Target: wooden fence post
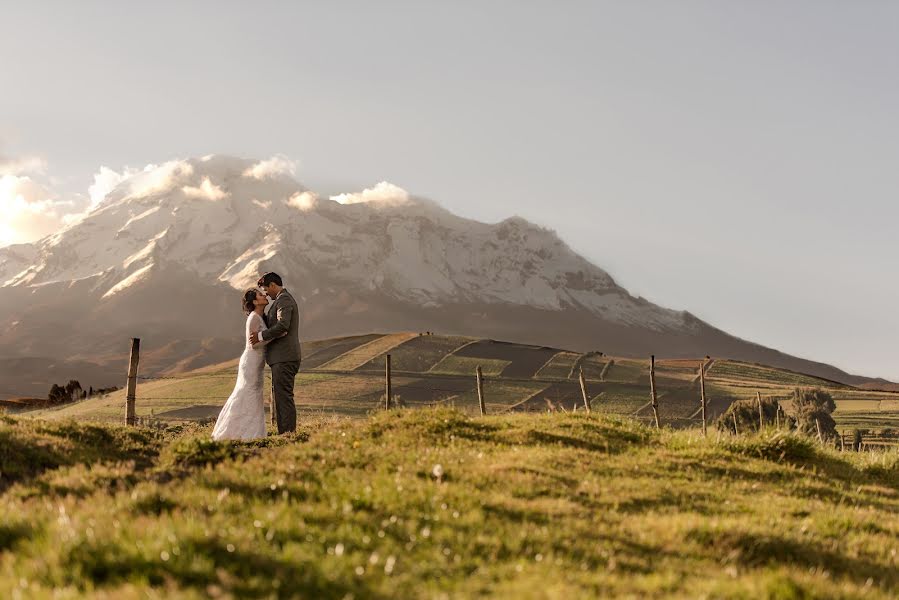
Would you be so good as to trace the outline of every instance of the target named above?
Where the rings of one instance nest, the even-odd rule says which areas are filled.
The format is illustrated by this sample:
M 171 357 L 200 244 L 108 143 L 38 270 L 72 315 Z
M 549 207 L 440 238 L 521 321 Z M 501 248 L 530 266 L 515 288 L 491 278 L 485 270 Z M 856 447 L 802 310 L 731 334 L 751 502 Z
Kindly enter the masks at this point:
M 655 386 L 654 371 L 654 355 L 651 356 L 650 373 L 651 397 L 651 402 L 654 418 L 655 425 L 657 429 L 660 429 L 660 424 L 658 410 L 657 398 Z
M 757 399 L 759 415 L 759 432 L 761 433 L 764 427 L 764 417 L 761 397 L 759 391 L 757 391 Z
M 735 435 L 739 435 L 737 418 L 736 416 L 736 412 L 732 412 L 733 422 L 734 423 Z
M 605 382 L 605 378 L 607 374 L 610 369 L 614 364 L 614 359 L 610 359 L 603 367 L 600 373 L 599 378 L 600 382 Z
M 385 410 L 390 410 L 392 392 L 391 369 L 391 355 L 386 353 L 385 366 L 386 392 L 385 399 Z
M 479 403 L 480 413 L 482 416 L 486 415 L 486 409 L 483 391 L 483 380 L 482 369 L 479 364 L 476 368 L 477 390 Z
M 815 421 L 817 432 L 819 442 L 823 445 L 824 441 L 820 425 L 818 418 L 816 418 Z
M 584 405 L 587 413 L 591 413 L 591 408 L 589 400 L 583 368 L 581 366 L 579 374 L 579 379 Z
M 129 366 L 127 375 L 126 392 L 125 423 L 132 426 L 136 424 L 135 404 L 136 398 L 136 384 L 138 371 L 140 348 L 140 338 L 132 338 Z
M 700 383 L 701 401 L 702 423 L 702 428 L 703 436 L 707 436 L 707 402 L 705 393 L 704 378 L 704 362 L 700 364 Z

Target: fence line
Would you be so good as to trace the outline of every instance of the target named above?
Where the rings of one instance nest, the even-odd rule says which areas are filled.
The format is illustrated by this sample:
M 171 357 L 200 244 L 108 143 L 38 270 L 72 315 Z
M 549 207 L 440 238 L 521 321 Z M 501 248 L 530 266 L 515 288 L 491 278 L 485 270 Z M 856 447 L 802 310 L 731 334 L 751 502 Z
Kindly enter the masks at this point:
M 662 421 L 669 424 L 701 424 L 705 435 L 709 417 L 708 411 L 709 401 L 705 388 L 704 375 L 710 370 L 714 360 L 708 358 L 699 364 L 699 373 L 692 383 L 699 383 L 696 409 L 688 416 L 666 414 L 665 390 L 659 390 L 655 380 L 655 356 L 650 356 L 648 385 L 651 400 L 633 413 L 604 410 L 602 399 L 604 391 L 591 400 L 587 387 L 587 381 L 582 367 L 578 371 L 578 379 L 564 378 L 529 377 L 505 377 L 500 380 L 500 384 L 544 384 L 545 388 L 521 390 L 526 399 L 502 405 L 491 404 L 505 413 L 524 407 L 534 408 L 539 405 L 539 395 L 546 393 L 543 398 L 551 411 L 578 412 L 580 403 L 588 414 L 594 408 L 605 414 L 625 416 L 660 427 Z M 481 416 L 487 414 L 487 399 L 492 392 L 478 365 L 473 374 L 396 371 L 391 370 L 390 354 L 385 354 L 383 406 L 387 409 L 399 405 L 433 406 L 454 401 L 464 394 L 464 405 L 473 404 L 475 392 Z M 188 375 L 172 375 L 142 376 L 137 373 L 140 340 L 133 337 L 126 389 L 126 423 L 133 426 L 138 420 L 135 408 L 135 400 L 187 402 L 191 401 L 214 402 L 227 400 L 231 395 L 181 396 L 140 396 L 137 392 L 137 382 L 215 380 L 236 380 L 236 374 L 223 372 Z M 313 368 L 301 371 L 300 374 L 319 374 L 339 377 L 375 377 L 377 370 L 321 370 Z M 378 399 L 379 395 L 374 388 L 335 402 Z M 429 392 L 445 395 L 440 397 L 402 399 L 403 391 Z M 454 388 L 426 384 L 428 379 L 465 381 L 464 385 Z M 765 426 L 760 392 L 755 390 L 755 399 L 758 406 L 760 428 Z M 783 408 L 778 405 L 774 420 L 779 429 Z M 571 389 L 561 389 L 548 393 L 551 387 L 557 384 L 567 384 Z M 824 443 L 820 425 L 816 423 L 819 442 Z M 640 415 L 641 410 L 651 406 L 652 415 Z M 605 367 L 599 379 L 599 385 L 610 383 L 604 381 Z M 401 383 L 401 379 L 414 379 L 412 383 Z M 678 402 L 678 409 L 684 408 L 683 402 Z M 734 430 L 738 432 L 735 414 Z M 321 410 L 326 410 L 326 406 L 317 406 Z M 394 387 L 394 377 L 399 379 Z M 564 406 L 569 403 L 571 411 Z

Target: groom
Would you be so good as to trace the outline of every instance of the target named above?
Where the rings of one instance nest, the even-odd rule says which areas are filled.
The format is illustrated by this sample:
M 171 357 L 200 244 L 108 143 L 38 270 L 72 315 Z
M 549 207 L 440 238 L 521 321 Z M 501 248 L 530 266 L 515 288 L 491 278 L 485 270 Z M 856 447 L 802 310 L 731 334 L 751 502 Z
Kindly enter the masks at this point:
M 267 296 L 273 299 L 267 315 L 267 329 L 259 333 L 254 333 L 249 336 L 250 343 L 254 344 L 261 340 L 270 342 L 265 348 L 266 361 L 270 366 L 272 374 L 273 394 L 273 410 L 276 414 L 278 433 L 292 432 L 296 430 L 296 410 L 293 391 L 295 379 L 300 366 L 301 358 L 299 336 L 299 313 L 296 301 L 284 287 L 281 277 L 274 272 L 265 273 L 256 283 Z

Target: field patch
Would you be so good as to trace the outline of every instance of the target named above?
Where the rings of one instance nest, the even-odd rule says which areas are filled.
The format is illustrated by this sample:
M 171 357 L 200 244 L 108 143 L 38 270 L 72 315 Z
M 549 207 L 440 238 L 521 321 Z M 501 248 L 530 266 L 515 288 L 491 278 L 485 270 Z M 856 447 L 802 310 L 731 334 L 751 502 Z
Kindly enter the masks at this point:
M 541 368 L 536 372 L 535 377 L 540 378 L 568 379 L 572 368 L 580 355 L 578 353 L 563 351 L 556 354 Z
M 709 370 L 707 377 L 738 381 L 747 380 L 755 382 L 801 387 L 820 387 L 831 388 L 844 386 L 815 377 L 785 370 L 766 367 L 738 361 L 726 360 L 717 360 Z
M 591 354 L 581 357 L 579 368 L 583 370 L 585 379 L 590 380 L 600 381 L 602 378 L 612 367 L 607 370 L 606 367 L 612 360 L 608 357 L 600 356 L 596 354 Z M 574 379 L 578 377 L 579 372 L 573 374 Z
M 593 409 L 604 413 L 626 415 L 634 414 L 642 406 L 649 402 L 649 392 L 647 388 L 628 384 L 610 383 L 603 383 L 600 387 L 600 392 L 592 404 Z M 596 386 L 590 386 L 591 390 Z
M 430 372 L 434 373 L 468 375 L 475 378 L 476 367 L 480 365 L 485 376 L 498 376 L 511 363 L 505 360 L 468 357 L 453 355 L 448 355 L 431 369 Z
M 313 350 L 308 356 L 304 355 L 302 359 L 301 369 L 315 369 L 345 353 L 350 351 L 357 347 L 383 337 L 383 334 L 369 334 L 367 335 L 336 339 L 333 343 L 322 346 Z
M 506 361 L 507 365 L 502 372 L 503 377 L 514 378 L 531 378 L 559 351 L 556 349 L 488 340 L 484 340 L 467 345 L 456 352 L 455 356 L 462 358 L 474 358 Z
M 625 359 L 615 358 L 614 362 L 605 375 L 604 381 L 610 382 L 627 383 L 645 383 L 648 387 L 649 383 L 649 365 L 648 361 L 641 361 L 630 359 Z
M 472 342 L 471 338 L 447 336 L 423 335 L 408 340 L 390 350 L 392 369 L 396 371 L 420 372 L 427 372 L 445 357 L 466 344 Z M 385 366 L 385 352 L 365 363 L 359 370 L 383 370 Z
M 354 370 L 364 365 L 375 357 L 409 340 L 419 336 L 419 333 L 400 333 L 396 334 L 386 335 L 356 347 L 328 362 L 323 364 L 318 368 L 322 370 Z

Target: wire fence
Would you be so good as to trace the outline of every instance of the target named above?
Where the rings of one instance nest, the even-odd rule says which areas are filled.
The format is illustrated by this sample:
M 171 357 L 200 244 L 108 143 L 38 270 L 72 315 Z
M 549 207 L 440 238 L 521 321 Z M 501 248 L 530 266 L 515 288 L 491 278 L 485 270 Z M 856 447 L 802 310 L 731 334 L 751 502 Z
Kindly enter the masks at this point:
M 364 416 L 375 410 L 386 409 L 389 388 L 391 408 L 414 408 L 450 406 L 466 412 L 488 414 L 516 412 L 596 412 L 631 418 L 652 423 L 655 417 L 648 412 L 652 403 L 649 386 L 622 404 L 619 398 L 610 403 L 603 397 L 608 382 L 587 379 L 581 387 L 577 377 L 482 377 L 479 385 L 477 374 L 424 372 L 365 370 L 325 370 L 316 368 L 300 370 L 295 390 L 295 399 L 299 413 L 321 413 L 351 416 Z M 150 418 L 160 420 L 213 420 L 232 393 L 236 372 L 218 372 L 185 375 L 142 375 L 135 378 L 135 400 L 143 416 L 137 422 L 147 422 L 147 404 L 152 404 Z M 665 389 L 658 389 L 661 400 L 659 406 L 661 423 L 667 426 L 686 427 L 701 425 L 699 394 L 691 404 L 668 404 L 664 398 Z M 267 381 L 264 385 L 264 400 L 267 411 L 271 402 L 271 389 Z M 683 382 L 683 389 L 695 387 L 692 380 Z M 184 387 L 150 384 L 185 383 Z
M 315 411 L 352 416 L 361 416 L 379 409 L 449 405 L 483 415 L 516 411 L 539 412 L 598 412 L 630 417 L 656 426 L 689 427 L 701 425 L 705 435 L 708 424 L 724 413 L 727 406 L 711 408 L 702 375 L 711 370 L 712 360 L 697 363 L 696 375 L 678 383 L 676 391 L 663 389 L 671 385 L 672 373 L 663 376 L 657 387 L 655 356 L 650 357 L 647 381 L 645 372 L 632 382 L 629 397 L 622 403 L 621 393 L 610 401 L 602 396 L 608 390 L 604 379 L 614 361 L 610 359 L 602 368 L 598 381 L 585 378 L 583 355 L 571 367 L 567 377 L 539 378 L 544 363 L 530 378 L 484 377 L 478 364 L 475 374 L 391 371 L 391 356 L 388 352 L 383 374 L 370 367 L 366 370 L 306 369 L 298 374 L 322 376 L 301 381 L 293 396 L 299 412 Z M 145 406 L 142 418 L 136 415 L 137 402 L 156 403 L 149 418 L 175 420 L 213 420 L 231 395 L 236 373 L 223 371 L 185 375 L 137 375 L 140 339 L 132 340 L 132 355 L 129 366 L 125 413 L 127 424 L 136 424 L 147 420 Z M 189 382 L 185 388 L 167 396 L 168 387 L 146 390 L 147 384 Z M 759 430 L 766 426 L 761 397 L 758 391 L 759 417 L 755 425 Z M 274 388 L 270 388 L 267 405 L 274 405 Z M 736 416 L 734 412 L 734 434 L 738 433 Z M 778 403 L 779 414 L 781 398 L 769 397 Z M 668 390 L 677 393 L 666 397 Z

